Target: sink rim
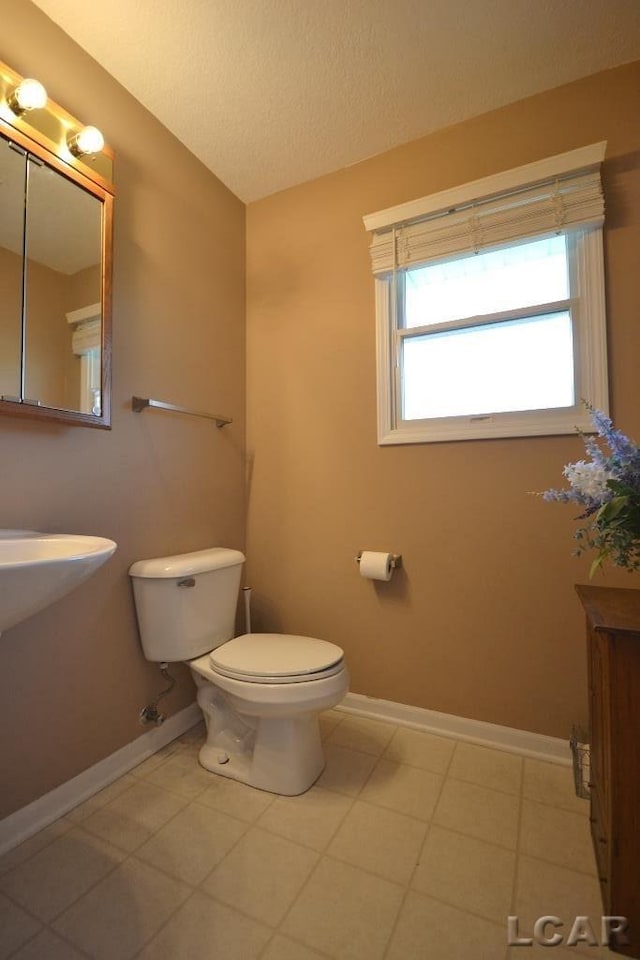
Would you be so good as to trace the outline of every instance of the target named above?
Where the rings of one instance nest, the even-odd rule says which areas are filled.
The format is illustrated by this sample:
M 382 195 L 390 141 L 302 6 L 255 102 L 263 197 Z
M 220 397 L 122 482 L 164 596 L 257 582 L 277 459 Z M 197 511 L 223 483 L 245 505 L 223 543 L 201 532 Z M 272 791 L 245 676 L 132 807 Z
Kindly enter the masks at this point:
M 66 564 L 101 557 L 107 559 L 117 550 L 117 543 L 109 538 L 80 534 L 45 533 L 34 531 L 16 531 L 12 530 L 0 533 L 0 570 L 5 570 L 59 564 Z M 19 548 L 21 544 L 31 548 L 41 545 L 45 548 L 43 554 L 20 557 Z M 69 550 L 46 552 L 46 544 L 53 546 L 68 546 Z M 3 547 L 14 547 L 10 556 L 3 556 Z

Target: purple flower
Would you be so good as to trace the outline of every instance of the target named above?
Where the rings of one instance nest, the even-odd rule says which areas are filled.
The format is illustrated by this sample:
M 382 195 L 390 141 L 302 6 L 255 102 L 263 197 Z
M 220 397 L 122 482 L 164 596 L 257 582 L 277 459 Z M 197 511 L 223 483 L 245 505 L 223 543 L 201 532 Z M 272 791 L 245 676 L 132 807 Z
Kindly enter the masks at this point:
M 588 523 L 573 534 L 578 541 L 577 555 L 589 547 L 599 551 L 592 565 L 592 574 L 606 557 L 630 571 L 640 569 L 640 448 L 624 434 L 614 428 L 611 419 L 604 413 L 586 404 L 598 437 L 581 435 L 585 446 L 587 458 L 567 465 L 563 471 L 570 488 L 546 490 L 542 495 L 544 501 L 573 502 L 584 508 L 578 519 L 588 519 Z

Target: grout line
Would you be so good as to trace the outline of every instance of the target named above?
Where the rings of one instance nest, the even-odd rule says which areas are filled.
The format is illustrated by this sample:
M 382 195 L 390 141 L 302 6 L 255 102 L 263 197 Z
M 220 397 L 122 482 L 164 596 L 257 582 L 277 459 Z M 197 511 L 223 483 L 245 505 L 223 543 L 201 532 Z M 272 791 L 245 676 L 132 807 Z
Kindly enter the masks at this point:
M 427 823 L 427 830 L 413 869 L 406 885 L 405 891 L 399 906 L 398 911 L 386 942 L 383 954 L 383 958 L 387 957 L 396 932 L 408 897 L 411 892 L 415 893 L 412 886 L 414 878 L 422 857 L 433 823 L 433 816 L 435 815 L 453 760 L 456 748 L 454 747 L 441 777 L 441 781 L 437 796 L 434 803 L 432 813 Z
M 2 894 L 13 903 L 44 926 L 50 927 L 57 935 L 58 931 L 51 925 L 68 910 L 93 889 L 104 879 L 115 871 L 127 858 L 126 853 L 124 858 L 111 866 L 95 881 L 88 886 L 83 892 L 48 919 L 44 919 L 33 912 L 28 905 L 24 905 L 4 889 L 1 890 Z M 79 827 L 75 827 L 55 839 L 62 839 L 77 830 L 88 834 L 91 840 L 96 840 L 105 846 L 111 846 L 119 853 L 124 853 L 121 848 Z M 47 849 L 51 844 L 47 844 L 43 849 Z M 19 864 L 15 869 L 19 869 L 23 864 Z
M 318 854 L 318 858 L 306 879 L 300 888 L 282 917 L 277 927 L 277 931 L 281 931 L 283 936 L 287 936 L 283 929 L 286 920 L 293 909 L 300 899 L 316 873 L 326 855 L 326 851 L 351 810 L 355 802 L 355 798 L 350 798 L 351 801 L 331 834 L 324 847 L 321 851 L 313 851 Z M 299 845 L 304 847 L 304 844 Z
M 193 897 L 197 890 L 197 888 L 190 887 L 190 892 L 188 896 L 178 904 L 161 925 L 142 943 L 129 960 L 134 960 L 141 955 L 141 954 L 151 942 L 173 919 L 177 914 Z M 177 879 L 172 877 L 174 881 Z M 146 866 L 150 866 L 148 863 Z
M 76 944 L 75 944 L 66 936 L 52 927 L 47 925 L 46 929 L 53 935 L 61 940 L 79 954 L 80 956 L 88 958 L 88 960 L 92 960 L 91 954 Z
M 8 867 L 4 868 L 0 867 L 0 886 L 3 877 L 25 864 L 67 833 L 77 825 L 67 820 L 62 816 L 37 833 L 28 838 L 20 844 L 8 851 L 4 856 L 8 857 L 18 851 L 23 844 L 29 844 L 33 838 L 46 831 L 51 829 L 55 824 L 60 823 L 68 824 L 68 828 L 61 833 L 52 835 L 48 841 L 35 849 L 32 853 Z
M 261 952 L 258 959 L 264 957 L 268 948 L 277 935 L 288 940 L 296 945 L 301 947 L 306 951 L 318 956 L 320 958 L 326 958 L 326 960 L 336 960 L 335 955 L 329 954 L 317 946 L 311 947 L 303 941 L 296 937 L 284 932 L 278 928 L 273 931 L 273 936 L 265 946 Z
M 126 848 L 113 839 L 108 839 L 92 829 L 88 823 L 89 818 L 76 828 L 83 830 L 94 838 L 113 847 L 127 857 L 134 855 L 137 851 L 161 830 L 171 822 L 193 802 L 180 797 L 184 802 L 183 806 L 174 813 L 158 827 L 153 830 L 128 815 L 115 811 L 115 815 L 138 828 L 145 830 L 149 834 L 132 848 Z M 125 791 L 116 798 L 97 810 L 96 813 L 104 811 L 124 795 Z M 156 788 L 157 792 L 170 793 L 160 788 Z M 169 793 L 174 798 L 180 795 Z
M 46 923 L 43 923 L 42 927 L 35 933 L 8 954 L 6 956 L 6 960 L 11 960 L 12 957 L 16 957 L 22 950 L 44 933 L 47 932 L 52 936 L 60 940 L 76 952 L 80 957 L 84 957 L 91 960 L 91 955 L 81 948 L 76 945 L 65 936 Z
M 30 943 L 32 943 L 47 927 L 43 924 L 37 931 L 28 937 L 8 953 L 5 956 L 5 960 L 9 960 Z M 41 925 L 42 921 L 40 921 Z

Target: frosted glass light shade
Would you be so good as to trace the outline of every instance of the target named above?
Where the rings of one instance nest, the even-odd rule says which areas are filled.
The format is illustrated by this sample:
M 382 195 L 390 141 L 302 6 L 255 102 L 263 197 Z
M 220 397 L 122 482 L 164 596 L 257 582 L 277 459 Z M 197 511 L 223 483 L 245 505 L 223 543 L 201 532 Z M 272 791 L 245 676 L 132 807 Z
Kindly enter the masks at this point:
M 68 140 L 68 146 L 72 153 L 77 156 L 84 156 L 98 153 L 104 148 L 104 138 L 100 130 L 94 126 L 86 126 Z
M 43 108 L 47 102 L 47 95 L 46 90 L 40 82 L 31 78 L 26 78 L 15 88 L 8 101 L 10 107 L 15 114 L 20 115 L 25 112 L 30 110 Z

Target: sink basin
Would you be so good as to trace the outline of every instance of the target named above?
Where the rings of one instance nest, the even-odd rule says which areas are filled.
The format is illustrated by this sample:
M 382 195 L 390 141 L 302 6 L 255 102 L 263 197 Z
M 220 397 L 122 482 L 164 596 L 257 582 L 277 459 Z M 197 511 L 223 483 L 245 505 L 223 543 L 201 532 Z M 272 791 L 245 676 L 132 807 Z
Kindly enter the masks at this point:
M 6 530 L 0 532 L 0 632 L 36 613 L 65 595 L 94 573 L 116 551 L 117 543 L 105 538 L 79 535 L 49 534 L 31 531 Z

